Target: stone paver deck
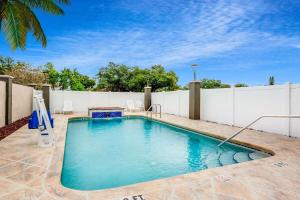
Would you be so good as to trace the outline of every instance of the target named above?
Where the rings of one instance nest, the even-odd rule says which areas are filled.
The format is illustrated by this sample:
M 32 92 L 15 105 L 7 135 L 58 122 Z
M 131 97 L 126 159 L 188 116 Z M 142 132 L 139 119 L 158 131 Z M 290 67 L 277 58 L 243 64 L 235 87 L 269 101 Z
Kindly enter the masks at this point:
M 185 200 L 230 199 L 234 200 L 245 199 L 258 199 L 265 200 L 274 199 L 295 200 L 300 199 L 300 139 L 291 138 L 275 134 L 248 130 L 236 138 L 237 141 L 249 144 L 276 154 L 270 157 L 238 164 L 215 168 L 173 177 L 111 189 L 94 191 L 77 191 L 66 188 L 61 185 L 60 180 L 63 158 L 68 117 L 73 117 L 76 115 L 55 115 L 55 131 L 57 142 L 55 146 L 50 148 L 39 148 L 37 145 L 38 131 L 34 130 L 29 130 L 26 125 L 0 142 L 0 200 L 4 199 L 9 200 L 53 200 L 57 199 L 82 200 L 126 200 L 124 199 L 132 200 L 134 195 L 136 200 L 142 200 L 137 196 L 141 194 L 144 200 Z M 220 137 L 227 137 L 239 128 L 201 121 L 190 120 L 185 118 L 169 115 L 163 115 L 161 120 L 195 130 L 213 134 Z

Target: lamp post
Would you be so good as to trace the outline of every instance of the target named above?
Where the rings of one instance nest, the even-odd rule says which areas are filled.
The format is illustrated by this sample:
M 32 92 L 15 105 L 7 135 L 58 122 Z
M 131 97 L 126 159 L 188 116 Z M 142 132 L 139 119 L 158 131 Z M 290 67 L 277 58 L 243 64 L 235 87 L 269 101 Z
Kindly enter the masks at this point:
M 192 64 L 191 66 L 193 70 L 194 77 L 194 81 L 196 81 L 196 73 L 198 65 L 199 64 Z

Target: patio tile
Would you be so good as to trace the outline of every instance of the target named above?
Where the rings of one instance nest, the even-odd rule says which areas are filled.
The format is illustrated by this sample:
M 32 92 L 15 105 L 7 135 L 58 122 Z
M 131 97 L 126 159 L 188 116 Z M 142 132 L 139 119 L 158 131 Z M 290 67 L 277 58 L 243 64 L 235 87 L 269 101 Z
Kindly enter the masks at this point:
M 3 178 L 15 175 L 27 169 L 29 166 L 22 163 L 15 162 L 11 162 L 10 164 L 5 166 L 1 168 L 0 169 L 0 177 L 4 177 Z
M 31 182 L 36 179 L 44 175 L 45 171 L 45 169 L 39 167 L 35 167 L 29 166 L 31 167 L 28 167 L 16 174 L 8 177 L 6 178 L 8 179 L 15 182 L 22 184 L 25 184 Z
M 0 197 L 4 195 L 14 191 L 20 188 L 21 186 L 5 179 L 1 178 L 0 179 Z
M 15 191 L 7 194 L 1 197 L 0 196 L 0 200 L 32 200 L 38 200 L 41 196 L 43 192 L 42 191 L 27 189 L 29 188 L 22 188 L 20 189 Z

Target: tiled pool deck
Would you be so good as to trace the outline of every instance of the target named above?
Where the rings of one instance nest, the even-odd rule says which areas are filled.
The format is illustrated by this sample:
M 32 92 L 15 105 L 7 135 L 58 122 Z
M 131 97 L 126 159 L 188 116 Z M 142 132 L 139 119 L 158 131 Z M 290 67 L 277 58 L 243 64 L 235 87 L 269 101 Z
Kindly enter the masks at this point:
M 73 190 L 63 187 L 60 182 L 60 177 L 63 158 L 65 140 L 68 118 L 76 115 L 55 115 L 55 132 L 57 140 L 56 146 L 51 148 L 39 148 L 37 145 L 37 139 L 38 133 L 34 130 L 29 130 L 26 125 L 0 142 L 0 199 L 13 200 L 45 200 L 64 199 L 75 200 L 79 199 L 90 200 L 122 200 L 124 199 L 133 200 L 133 196 L 142 195 L 143 199 L 148 200 L 184 200 L 231 199 L 235 200 L 242 199 L 259 199 L 263 200 L 278 199 L 290 199 L 295 200 L 300 199 L 300 139 L 289 138 L 284 136 L 273 134 L 249 130 L 237 137 L 237 140 L 268 149 L 274 152 L 274 156 L 258 160 L 201 171 L 169 178 L 112 189 L 86 192 Z M 223 137 L 227 137 L 239 128 L 200 121 L 196 121 L 170 115 L 163 115 L 161 120 L 200 131 L 211 133 Z M 142 198 L 136 197 L 137 200 Z

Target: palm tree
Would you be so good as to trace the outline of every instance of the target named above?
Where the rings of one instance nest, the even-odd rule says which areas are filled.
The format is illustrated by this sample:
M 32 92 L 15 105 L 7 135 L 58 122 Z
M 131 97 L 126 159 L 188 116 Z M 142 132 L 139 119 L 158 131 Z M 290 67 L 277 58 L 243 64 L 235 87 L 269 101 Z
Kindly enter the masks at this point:
M 13 50 L 17 48 L 25 49 L 27 34 L 32 31 L 35 38 L 41 43 L 43 47 L 46 47 L 47 41 L 45 34 L 38 19 L 35 14 L 33 10 L 40 9 L 50 14 L 57 15 L 63 15 L 64 13 L 62 9 L 56 3 L 64 4 L 68 4 L 70 0 L 0 0 L 0 31 L 4 32 L 7 40 Z
M 275 84 L 275 80 L 274 76 L 270 76 L 269 79 L 268 83 L 269 81 L 269 85 L 274 85 Z

